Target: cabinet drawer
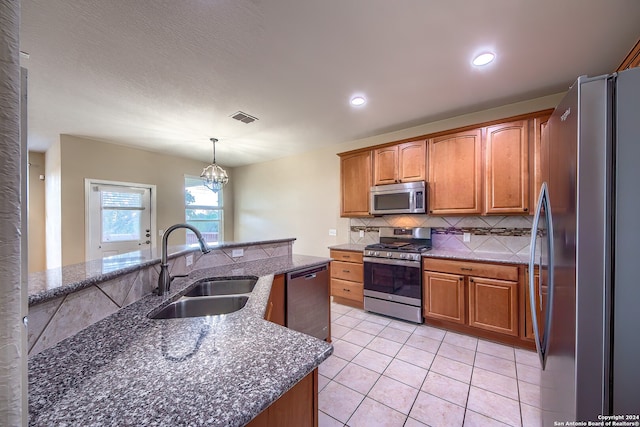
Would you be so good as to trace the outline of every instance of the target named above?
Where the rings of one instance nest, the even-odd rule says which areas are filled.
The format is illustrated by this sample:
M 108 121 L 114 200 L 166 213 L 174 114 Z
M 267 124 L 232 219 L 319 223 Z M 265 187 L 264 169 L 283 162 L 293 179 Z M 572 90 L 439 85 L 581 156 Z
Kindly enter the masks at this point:
M 330 250 L 330 257 L 337 261 L 341 261 L 357 263 L 363 263 L 363 253 L 361 252 L 344 251 L 334 250 Z
M 502 265 L 473 262 L 454 260 L 448 260 L 433 258 L 423 258 L 423 266 L 424 270 L 442 272 L 454 274 L 471 275 L 475 276 L 486 277 L 504 280 L 518 281 L 518 267 L 513 265 Z
M 334 278 L 363 283 L 363 265 L 361 264 L 350 263 L 339 261 L 333 261 L 331 267 L 331 276 Z
M 363 301 L 363 288 L 362 284 L 355 283 L 333 278 L 331 280 L 331 295 L 345 298 L 350 299 L 361 302 Z

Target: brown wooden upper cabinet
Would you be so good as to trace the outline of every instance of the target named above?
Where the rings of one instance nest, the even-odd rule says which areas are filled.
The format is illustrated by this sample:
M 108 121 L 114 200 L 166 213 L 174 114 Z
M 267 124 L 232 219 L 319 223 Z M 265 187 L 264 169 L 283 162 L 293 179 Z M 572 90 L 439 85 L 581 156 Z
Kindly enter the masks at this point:
M 353 154 L 348 154 L 341 157 L 341 217 L 356 217 L 369 216 L 369 198 L 370 188 L 372 184 L 371 161 L 371 151 L 366 151 Z
M 419 181 L 424 181 L 426 177 L 426 141 L 414 141 L 381 148 L 374 150 L 374 185 L 379 185 Z
M 533 174 L 531 191 L 532 195 L 530 206 L 530 212 L 533 216 L 537 204 L 542 183 L 548 181 L 548 172 L 543 165 L 548 165 L 548 123 L 549 115 L 533 118 Z
M 549 157 L 546 126 L 551 110 L 545 110 L 497 121 L 484 123 L 475 128 L 434 134 L 430 139 L 399 143 L 339 154 L 341 158 L 341 217 L 356 217 L 369 216 L 369 193 L 371 185 L 379 185 L 426 180 L 428 184 L 428 214 L 439 215 L 500 215 L 513 214 L 526 215 L 534 211 L 541 182 L 546 180 L 543 165 L 556 158 L 563 159 L 561 155 Z
M 481 198 L 482 187 L 481 182 L 482 152 L 481 129 L 471 130 L 435 138 L 430 142 L 429 159 L 429 196 L 429 214 L 478 214 L 482 213 Z
M 638 41 L 628 54 L 620 65 L 615 71 L 623 71 L 630 68 L 639 67 L 640 65 L 640 39 Z
M 484 213 L 490 214 L 527 213 L 529 209 L 529 151 L 528 120 L 519 121 L 486 127 L 485 154 L 485 196 Z

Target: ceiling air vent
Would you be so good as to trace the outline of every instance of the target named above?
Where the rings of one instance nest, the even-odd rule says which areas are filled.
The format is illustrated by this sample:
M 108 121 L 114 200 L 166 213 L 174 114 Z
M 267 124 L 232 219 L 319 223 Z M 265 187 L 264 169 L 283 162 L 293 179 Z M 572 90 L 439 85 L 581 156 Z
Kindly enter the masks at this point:
M 255 117 L 240 111 L 239 111 L 229 116 L 231 117 L 246 124 L 251 123 L 259 119 Z

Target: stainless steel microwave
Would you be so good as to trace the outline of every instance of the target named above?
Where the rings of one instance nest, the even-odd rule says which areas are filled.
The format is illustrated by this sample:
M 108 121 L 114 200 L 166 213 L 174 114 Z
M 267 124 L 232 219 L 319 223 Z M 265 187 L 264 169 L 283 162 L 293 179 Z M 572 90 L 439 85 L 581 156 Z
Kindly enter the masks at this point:
M 426 211 L 426 186 L 424 181 L 375 186 L 371 187 L 370 196 L 370 212 L 372 215 L 395 214 L 424 214 Z

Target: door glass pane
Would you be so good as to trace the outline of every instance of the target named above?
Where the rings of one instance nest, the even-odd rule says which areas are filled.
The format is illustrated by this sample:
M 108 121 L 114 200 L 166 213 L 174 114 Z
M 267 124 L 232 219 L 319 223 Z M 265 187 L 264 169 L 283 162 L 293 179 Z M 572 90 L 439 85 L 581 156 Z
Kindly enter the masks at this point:
M 103 243 L 110 242 L 136 241 L 141 239 L 141 215 L 144 208 L 143 203 L 143 192 L 134 189 L 110 190 L 101 189 L 102 222 L 101 239 Z
M 102 208 L 134 207 L 142 208 L 143 198 L 143 193 L 139 192 L 130 192 L 108 191 L 103 190 L 101 193 Z
M 141 210 L 125 210 L 110 209 L 106 210 L 102 210 L 102 242 L 113 242 L 137 240 L 141 240 Z

